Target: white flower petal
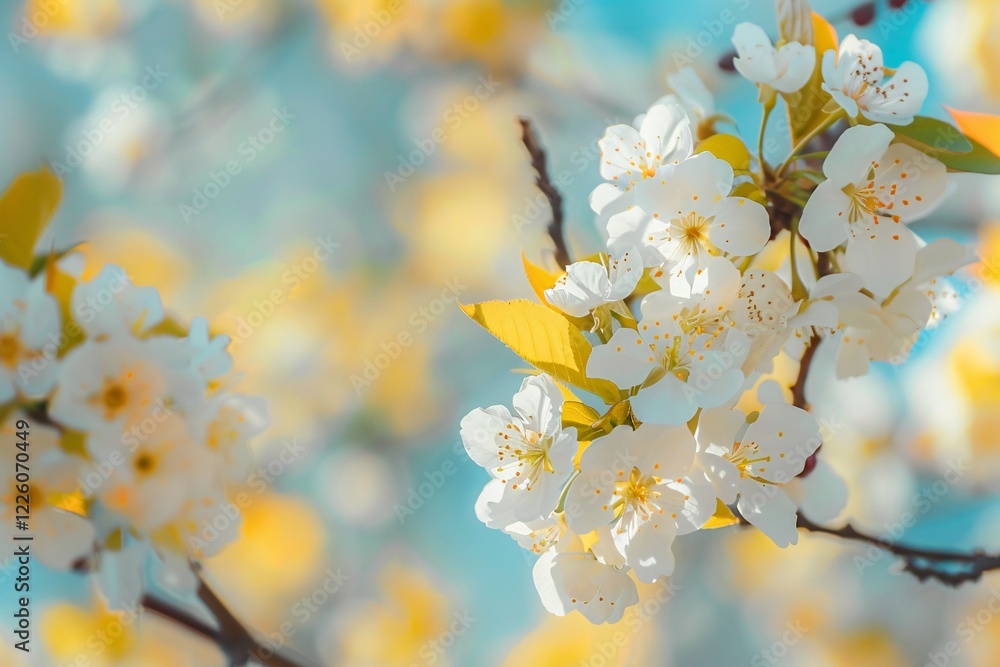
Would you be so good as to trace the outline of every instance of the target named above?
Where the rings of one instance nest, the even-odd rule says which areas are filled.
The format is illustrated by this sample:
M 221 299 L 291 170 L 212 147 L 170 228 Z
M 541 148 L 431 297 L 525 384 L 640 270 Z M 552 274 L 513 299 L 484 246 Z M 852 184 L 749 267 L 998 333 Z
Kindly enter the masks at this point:
M 783 548 L 797 543 L 798 536 L 796 527 L 797 517 L 797 507 L 780 488 L 774 485 L 766 485 L 744 477 L 740 486 L 740 496 L 737 506 L 743 517 L 766 535 L 778 546 Z
M 652 352 L 649 346 L 634 329 L 623 327 L 616 331 L 607 343 L 596 347 L 592 350 L 587 367 L 587 377 L 608 379 L 623 389 L 641 384 L 656 366 L 655 360 L 651 360 Z
M 715 218 L 709 228 L 709 238 L 714 245 L 730 256 L 743 257 L 755 254 L 763 248 L 770 236 L 770 225 L 769 216 L 766 209 L 758 203 L 742 197 L 727 197 L 720 204 L 715 213 Z
M 852 272 L 861 275 L 865 280 L 866 286 L 879 296 L 886 296 L 913 275 L 915 268 L 917 240 L 913 232 L 899 221 L 884 217 L 863 221 L 855 225 L 858 229 L 852 229 L 853 235 L 848 242 L 845 258 L 847 268 Z

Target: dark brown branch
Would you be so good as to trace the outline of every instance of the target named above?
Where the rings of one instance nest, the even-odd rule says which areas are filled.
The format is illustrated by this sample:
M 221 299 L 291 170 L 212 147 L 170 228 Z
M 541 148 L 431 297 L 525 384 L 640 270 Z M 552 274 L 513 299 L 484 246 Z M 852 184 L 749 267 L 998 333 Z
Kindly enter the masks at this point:
M 829 528 L 815 523 L 800 514 L 797 518 L 797 526 L 804 530 L 869 544 L 902 558 L 904 562 L 904 570 L 912 574 L 921 581 L 934 580 L 949 586 L 956 587 L 966 582 L 977 582 L 985 572 L 1000 569 L 1000 555 L 989 555 L 980 550 L 969 553 L 912 547 L 861 532 L 849 523 L 839 528 Z M 791 389 L 794 405 L 805 410 L 810 409 L 805 395 L 805 386 L 817 348 L 822 339 L 816 334 L 812 335 L 801 361 L 797 379 Z M 820 277 L 830 274 L 831 266 L 829 253 L 818 253 L 817 267 Z M 807 461 L 805 475 L 816 465 Z M 736 511 L 742 523 L 748 522 Z
M 849 523 L 839 528 L 826 527 L 813 522 L 800 514 L 797 517 L 797 527 L 802 530 L 867 544 L 904 559 L 904 570 L 912 574 L 921 581 L 935 580 L 948 586 L 956 587 L 964 583 L 978 581 L 986 572 L 1000 569 L 1000 555 L 989 555 L 978 549 L 971 553 L 921 548 L 908 546 L 859 531 Z M 735 506 L 730 506 L 731 510 L 743 526 L 751 525 Z
M 146 610 L 151 611 L 181 626 L 186 628 L 208 640 L 214 643 L 219 643 L 219 631 L 187 612 L 165 601 L 150 595 L 145 595 L 141 601 L 141 606 Z
M 265 646 L 259 642 L 247 628 L 235 617 L 201 577 L 200 568 L 196 565 L 192 566 L 199 578 L 198 597 L 215 619 L 218 628 L 213 627 L 184 610 L 149 594 L 142 599 L 142 606 L 146 609 L 162 616 L 218 645 L 227 656 L 231 667 L 242 667 L 252 661 L 270 667 L 306 667 L 312 663 L 301 657 Z
M 805 530 L 869 544 L 903 559 L 905 571 L 910 572 L 921 581 L 936 580 L 948 586 L 956 587 L 966 582 L 977 582 L 985 572 L 1000 569 L 1000 555 L 989 555 L 978 549 L 971 553 L 911 547 L 859 531 L 849 523 L 840 528 L 830 528 L 819 525 L 799 514 L 797 522 L 798 527 Z
M 552 219 L 547 230 L 555 246 L 555 258 L 560 267 L 565 268 L 571 261 L 569 253 L 564 236 L 564 220 L 563 199 L 561 194 L 551 181 L 548 174 L 546 155 L 538 141 L 530 120 L 522 117 L 519 121 L 522 131 L 522 141 L 531 158 L 531 163 L 536 175 L 536 184 L 548 200 L 552 213 Z
M 805 395 L 805 388 L 812 362 L 818 346 L 820 342 L 820 338 L 817 334 L 813 334 L 803 355 L 795 384 L 791 387 L 792 399 L 792 404 L 804 410 L 810 410 Z

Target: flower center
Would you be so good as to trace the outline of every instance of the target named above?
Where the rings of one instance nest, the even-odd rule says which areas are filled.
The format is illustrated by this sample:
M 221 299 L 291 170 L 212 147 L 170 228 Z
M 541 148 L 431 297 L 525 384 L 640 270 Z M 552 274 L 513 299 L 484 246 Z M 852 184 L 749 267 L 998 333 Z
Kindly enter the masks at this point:
M 20 343 L 18 338 L 12 334 L 6 333 L 0 336 L 0 363 L 12 368 L 16 365 L 19 358 L 20 348 Z
M 755 442 L 747 443 L 734 443 L 732 454 L 727 457 L 733 465 L 737 467 L 742 478 L 747 478 L 764 483 L 769 483 L 765 480 L 760 478 L 760 474 L 766 472 L 766 467 L 757 464 L 769 462 L 772 458 L 769 456 L 756 456 L 759 448 Z
M 522 447 L 511 448 L 509 444 L 505 446 L 506 452 L 514 456 L 522 464 L 522 468 L 515 473 L 516 481 L 511 485 L 514 490 L 522 487 L 529 491 L 543 473 L 555 473 L 555 468 L 549 455 L 549 451 L 553 443 L 553 437 L 528 430 L 521 431 L 515 424 L 514 428 L 521 433 Z
M 659 483 L 658 479 L 652 476 L 644 476 L 637 467 L 633 467 L 628 478 L 614 482 L 614 493 L 618 498 L 617 503 L 624 509 L 630 509 L 639 515 L 641 519 L 645 520 L 657 509 L 654 502 L 661 494 L 652 488 Z
M 843 92 L 858 103 L 859 108 L 867 110 L 870 97 L 880 96 L 884 98 L 886 94 L 879 85 L 882 79 L 880 75 L 884 72 L 884 68 L 877 68 L 869 65 L 864 56 L 860 55 L 857 58 L 857 65 L 854 71 L 855 78 L 850 83 L 845 85 Z M 869 92 L 873 94 L 868 97 Z
M 875 182 L 872 178 L 858 185 L 849 185 L 842 189 L 850 198 L 849 213 L 849 222 L 856 223 L 863 219 L 885 215 L 885 209 L 888 204 L 879 198 Z
M 141 475 L 147 475 L 152 473 L 157 468 L 157 462 L 154 456 L 144 452 L 137 457 L 134 462 L 134 469 Z
M 128 398 L 128 394 L 121 384 L 113 380 L 107 380 L 99 401 L 104 408 L 107 420 L 114 419 L 115 415 L 127 404 Z
M 519 460 L 524 461 L 530 470 L 544 471 L 550 473 L 554 473 L 555 469 L 549 456 L 549 451 L 554 439 L 550 436 L 543 436 L 530 430 L 526 434 L 526 441 L 531 446 L 522 453 L 518 455 Z M 533 475 L 529 472 L 529 476 L 533 478 Z
M 686 216 L 675 221 L 680 235 L 680 239 L 685 245 L 692 246 L 707 246 L 708 240 L 708 220 L 693 211 Z

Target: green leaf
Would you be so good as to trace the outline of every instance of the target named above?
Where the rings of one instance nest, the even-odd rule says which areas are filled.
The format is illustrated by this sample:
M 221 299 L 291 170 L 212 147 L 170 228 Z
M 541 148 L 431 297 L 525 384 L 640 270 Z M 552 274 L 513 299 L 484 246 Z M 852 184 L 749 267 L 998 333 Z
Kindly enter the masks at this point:
M 477 304 L 460 306 L 467 315 L 509 347 L 523 359 L 540 370 L 549 373 L 556 379 L 597 395 L 610 405 L 622 399 L 622 391 L 608 380 L 591 379 L 586 376 L 586 368 L 592 347 L 581 331 L 561 315 L 546 307 L 526 300 L 509 301 L 493 301 Z
M 923 123 L 925 130 L 907 131 L 908 126 L 892 126 L 898 140 L 940 161 L 952 172 L 974 173 L 990 175 L 1000 175 L 1000 157 L 974 138 L 963 135 L 959 129 L 947 123 L 930 119 L 923 119 L 932 121 L 937 129 L 928 133 L 925 128 L 930 124 Z M 948 150 L 952 148 L 968 147 L 965 151 Z M 911 134 L 921 136 L 921 140 L 916 139 Z
M 37 171 L 25 173 L 17 176 L 0 199 L 0 259 L 10 265 L 29 270 L 34 262 L 34 249 L 57 207 L 62 195 L 61 182 L 46 166 Z
M 60 251 L 51 251 L 47 254 L 34 256 L 29 270 L 29 274 L 33 277 L 45 271 L 50 263 L 58 260 L 75 251 L 79 245 L 75 245 Z
M 994 175 L 1000 175 L 1000 158 L 980 143 L 972 139 L 968 139 L 972 145 L 972 150 L 966 153 L 940 153 L 931 155 L 946 165 L 950 171 Z
M 736 186 L 731 195 L 750 199 L 766 207 L 768 204 L 767 196 L 761 188 L 754 183 L 750 182 L 744 182 Z
M 946 122 L 929 117 L 917 116 L 911 124 L 903 126 L 893 125 L 889 126 L 901 140 L 925 152 L 929 149 L 936 152 L 967 153 L 973 150 L 973 144 L 962 133 L 958 128 Z

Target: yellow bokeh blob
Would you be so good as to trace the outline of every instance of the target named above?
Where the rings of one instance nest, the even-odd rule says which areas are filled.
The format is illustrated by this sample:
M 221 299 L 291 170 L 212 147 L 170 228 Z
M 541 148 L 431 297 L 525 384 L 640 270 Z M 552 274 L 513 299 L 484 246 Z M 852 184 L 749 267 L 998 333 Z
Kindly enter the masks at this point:
M 207 561 L 207 567 L 214 580 L 218 581 L 220 593 L 237 608 L 245 608 L 236 601 L 245 602 L 251 612 L 260 611 L 269 607 L 274 611 L 275 602 L 299 596 L 304 588 L 314 580 L 324 566 L 326 531 L 319 513 L 304 499 L 271 493 L 256 496 L 252 490 L 246 493 L 250 500 L 242 508 L 242 521 L 239 538 L 216 556 Z
M 127 613 L 110 612 L 99 601 L 91 610 L 68 603 L 59 603 L 43 611 L 41 618 L 41 633 L 44 647 L 57 662 L 73 661 L 81 653 L 92 659 L 95 664 L 113 664 L 130 653 L 135 643 L 136 622 Z
M 407 667 L 417 661 L 427 660 L 420 653 L 433 640 L 448 632 L 454 620 L 451 603 L 448 597 L 440 591 L 440 585 L 419 568 L 392 562 L 383 569 L 378 578 L 380 598 L 360 604 L 357 613 L 350 614 L 339 637 L 338 650 L 347 664 L 375 664 L 385 667 Z M 436 664 L 447 665 L 445 656 L 435 654 Z
M 121 18 L 121 12 L 116 0 L 27 0 L 24 12 L 24 19 L 42 35 L 56 35 L 60 34 L 82 36 L 93 36 L 108 33 L 117 26 Z

